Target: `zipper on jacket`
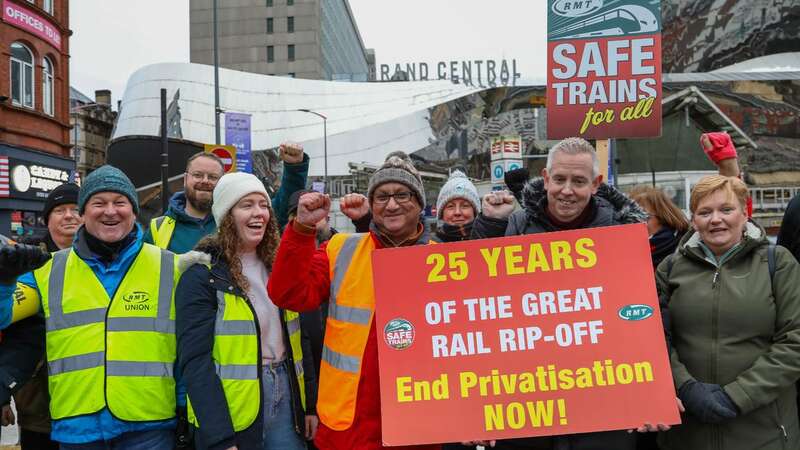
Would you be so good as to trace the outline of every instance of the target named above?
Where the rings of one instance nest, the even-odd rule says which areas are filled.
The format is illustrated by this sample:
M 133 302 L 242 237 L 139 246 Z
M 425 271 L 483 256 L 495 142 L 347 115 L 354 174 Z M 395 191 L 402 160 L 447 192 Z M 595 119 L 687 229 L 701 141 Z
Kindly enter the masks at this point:
M 712 280 L 712 289 L 715 289 L 719 276 L 720 272 L 718 267 L 717 269 Z
M 788 442 L 788 434 L 786 430 L 784 425 L 780 425 L 780 427 L 784 440 L 784 441 Z

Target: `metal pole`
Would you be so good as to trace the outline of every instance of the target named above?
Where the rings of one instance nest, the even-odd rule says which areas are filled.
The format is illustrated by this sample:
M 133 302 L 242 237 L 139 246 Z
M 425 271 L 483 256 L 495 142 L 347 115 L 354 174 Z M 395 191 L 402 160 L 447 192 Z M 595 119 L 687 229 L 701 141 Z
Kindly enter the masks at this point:
M 329 193 L 328 180 L 328 168 L 327 145 L 327 118 L 323 116 L 324 138 L 324 188 L 323 193 Z
M 74 141 L 75 141 L 73 149 L 74 153 L 75 165 L 76 163 L 75 169 L 75 173 L 79 173 L 80 154 L 80 150 L 78 146 L 78 116 L 75 112 L 73 116 L 74 121 L 73 128 Z
M 218 32 L 217 5 L 217 0 L 213 0 L 213 35 L 214 69 L 215 108 L 215 144 L 221 144 L 220 115 L 219 75 Z
M 167 90 L 162 88 L 160 92 L 161 98 L 161 145 L 162 149 L 161 178 L 162 210 L 162 214 L 165 214 L 168 208 L 169 197 L 168 174 L 168 147 L 167 124 Z

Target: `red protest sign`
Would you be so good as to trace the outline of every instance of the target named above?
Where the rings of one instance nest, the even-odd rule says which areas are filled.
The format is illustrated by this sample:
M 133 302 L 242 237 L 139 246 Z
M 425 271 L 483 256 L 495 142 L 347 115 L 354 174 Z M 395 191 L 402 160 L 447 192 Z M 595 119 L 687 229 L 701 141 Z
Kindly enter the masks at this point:
M 557 139 L 574 136 L 595 139 L 646 137 L 661 136 L 661 58 L 660 3 L 647 0 L 623 0 L 616 2 L 575 2 L 568 0 L 548 0 L 548 48 L 547 129 L 548 139 Z
M 565 434 L 635 428 L 646 423 L 680 423 L 656 294 L 645 224 L 640 224 L 375 251 L 373 259 L 381 389 L 382 433 L 386 446 Z

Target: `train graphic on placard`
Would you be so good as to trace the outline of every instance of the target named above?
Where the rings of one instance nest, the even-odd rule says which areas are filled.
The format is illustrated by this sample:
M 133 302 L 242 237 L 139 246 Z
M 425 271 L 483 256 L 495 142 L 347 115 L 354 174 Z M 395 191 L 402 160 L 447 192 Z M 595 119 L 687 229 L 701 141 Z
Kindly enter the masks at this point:
M 549 33 L 549 39 L 583 38 L 648 33 L 654 33 L 659 31 L 659 20 L 650 9 L 639 5 L 624 5 L 600 13 L 590 17 L 574 21 Z

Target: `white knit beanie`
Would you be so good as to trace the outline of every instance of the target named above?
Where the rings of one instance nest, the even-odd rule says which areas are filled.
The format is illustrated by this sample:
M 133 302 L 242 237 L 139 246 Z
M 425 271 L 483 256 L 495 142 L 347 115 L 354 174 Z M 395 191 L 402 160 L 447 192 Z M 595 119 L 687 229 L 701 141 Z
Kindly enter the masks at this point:
M 263 194 L 271 207 L 271 201 L 263 184 L 257 177 L 251 174 L 242 172 L 234 172 L 225 175 L 219 180 L 213 192 L 212 213 L 216 223 L 219 226 L 227 213 L 240 199 L 251 193 L 258 193 Z
M 454 170 L 450 175 L 448 180 L 441 189 L 437 201 L 437 214 L 440 219 L 442 217 L 444 206 L 451 200 L 458 198 L 462 198 L 471 203 L 475 211 L 476 216 L 481 210 L 481 202 L 476 188 L 472 182 L 468 179 L 464 173 L 458 170 Z

